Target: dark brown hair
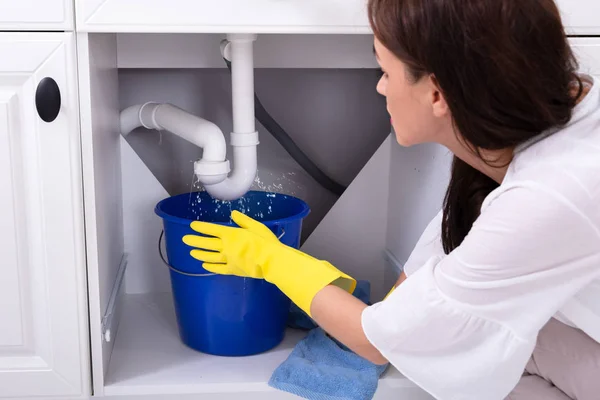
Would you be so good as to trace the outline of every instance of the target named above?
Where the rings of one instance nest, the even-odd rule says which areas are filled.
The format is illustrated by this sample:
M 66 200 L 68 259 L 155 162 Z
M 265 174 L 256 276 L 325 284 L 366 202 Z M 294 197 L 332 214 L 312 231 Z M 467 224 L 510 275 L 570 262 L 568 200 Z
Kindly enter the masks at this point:
M 550 0 L 369 0 L 368 9 L 369 19 L 376 38 L 407 66 L 409 79 L 415 82 L 428 75 L 433 75 L 451 111 L 456 134 L 481 157 L 480 150 L 496 150 L 513 148 L 549 129 L 566 124 L 571 118 L 573 108 L 584 87 L 576 72 L 578 65 L 569 45 L 556 4 Z M 444 251 L 448 253 L 461 244 L 479 215 L 483 199 L 498 186 L 496 182 L 454 156 L 451 178 L 445 197 L 442 236 Z M 574 83 L 579 85 L 579 94 L 573 96 Z

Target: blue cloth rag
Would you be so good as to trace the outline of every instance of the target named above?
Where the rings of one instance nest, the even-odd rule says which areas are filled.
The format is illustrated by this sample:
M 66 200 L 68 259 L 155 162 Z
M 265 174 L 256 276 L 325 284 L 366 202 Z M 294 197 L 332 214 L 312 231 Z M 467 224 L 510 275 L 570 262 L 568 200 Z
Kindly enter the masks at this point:
M 307 337 L 298 343 L 286 361 L 276 369 L 269 382 L 271 387 L 311 400 L 371 400 L 377 390 L 379 378 L 388 366 L 378 366 L 357 355 L 331 338 L 319 327 L 309 332 Z
M 271 387 L 311 400 L 371 400 L 377 389 L 379 379 L 388 366 L 378 366 L 355 354 L 345 346 L 329 336 L 320 328 L 315 328 L 314 322 L 305 314 L 300 311 L 290 313 L 291 325 L 306 329 L 314 328 L 308 334 L 306 338 L 299 342 L 290 355 L 274 372 L 269 382 Z M 370 289 L 369 282 L 359 281 L 353 295 L 369 305 Z

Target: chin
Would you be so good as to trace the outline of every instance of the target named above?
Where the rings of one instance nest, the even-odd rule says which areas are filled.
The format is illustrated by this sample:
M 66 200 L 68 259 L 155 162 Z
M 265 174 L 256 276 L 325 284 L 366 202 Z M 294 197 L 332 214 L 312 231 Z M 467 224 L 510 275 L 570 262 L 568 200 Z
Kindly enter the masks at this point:
M 397 131 L 393 130 L 393 132 L 395 135 L 396 140 L 398 144 L 404 147 L 410 147 L 416 144 L 414 140 L 410 140 L 410 138 L 405 137 L 399 134 L 398 133 Z

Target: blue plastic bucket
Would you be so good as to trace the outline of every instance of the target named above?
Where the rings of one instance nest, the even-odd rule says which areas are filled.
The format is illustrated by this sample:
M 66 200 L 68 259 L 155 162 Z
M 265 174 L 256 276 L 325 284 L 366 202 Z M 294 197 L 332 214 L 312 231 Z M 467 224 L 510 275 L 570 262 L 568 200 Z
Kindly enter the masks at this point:
M 183 235 L 196 233 L 190 228 L 191 221 L 198 220 L 234 226 L 230 218 L 231 210 L 237 210 L 262 222 L 274 232 L 284 244 L 297 248 L 299 247 L 303 219 L 309 214 L 309 207 L 303 200 L 290 196 L 265 192 L 251 191 L 239 200 L 228 202 L 213 199 L 205 192 L 187 193 L 165 199 L 158 203 L 155 209 L 156 214 L 163 219 L 167 255 L 169 264 L 172 289 L 180 337 L 187 346 L 204 353 L 222 356 L 244 356 L 262 353 L 275 347 L 283 340 L 291 301 L 275 286 L 263 280 L 211 274 L 202 268 L 202 263 L 190 256 L 191 248 L 182 242 Z

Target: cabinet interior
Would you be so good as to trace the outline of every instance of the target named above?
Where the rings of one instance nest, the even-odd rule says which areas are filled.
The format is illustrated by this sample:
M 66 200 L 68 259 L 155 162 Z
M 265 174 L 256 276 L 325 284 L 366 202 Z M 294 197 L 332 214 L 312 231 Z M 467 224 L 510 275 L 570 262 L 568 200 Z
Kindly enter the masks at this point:
M 257 398 L 283 398 L 271 392 L 266 383 L 274 368 L 285 359 L 302 334 L 291 332 L 280 347 L 264 355 L 235 359 L 211 357 L 186 348 L 179 340 L 171 301 L 168 273 L 158 255 L 158 241 L 162 224 L 152 208 L 162 198 L 188 191 L 192 183 L 192 163 L 202 152 L 166 132 L 137 131 L 125 140 L 119 133 L 119 111 L 132 104 L 148 101 L 170 102 L 217 123 L 225 133 L 231 131 L 230 84 L 219 50 L 220 34 L 123 34 L 93 33 L 78 35 L 79 76 L 82 131 L 82 145 L 92 362 L 94 394 L 112 396 L 144 396 L 210 394 L 234 398 L 238 392 L 253 392 Z M 290 158 L 271 136 L 260 127 L 259 176 L 263 185 L 294 194 L 310 202 L 314 210 L 305 226 L 304 250 L 329 259 L 359 279 L 371 280 L 374 299 L 379 299 L 390 288 L 421 232 L 440 207 L 448 177 L 449 152 L 432 144 L 403 149 L 393 141 L 384 100 L 374 91 L 378 77 L 370 35 L 260 35 L 256 45 L 256 92 L 265 106 L 296 141 L 322 168 L 349 188 L 339 199 L 319 186 Z M 573 42 L 588 71 L 600 73 L 600 40 L 575 38 Z M 382 381 L 381 386 L 412 391 L 415 387 L 393 369 Z
M 263 391 L 272 370 L 284 360 L 301 336 L 292 331 L 280 347 L 265 355 L 241 359 L 223 359 L 200 354 L 185 347 L 179 340 L 171 298 L 168 271 L 158 255 L 158 241 L 163 222 L 152 212 L 156 203 L 166 197 L 189 191 L 192 186 L 192 162 L 201 156 L 201 150 L 166 132 L 139 130 L 123 139 L 119 131 L 119 111 L 130 105 L 150 101 L 169 102 L 218 124 L 226 134 L 231 131 L 231 99 L 229 73 L 219 53 L 220 35 L 198 34 L 90 34 L 79 36 L 79 57 L 84 67 L 80 74 L 80 87 L 90 87 L 89 92 L 82 95 L 82 131 L 91 133 L 82 139 L 85 181 L 86 225 L 90 302 L 94 392 L 107 395 L 150 394 L 189 392 L 228 391 L 232 384 L 242 392 L 258 385 Z M 256 64 L 255 77 L 257 94 L 267 109 L 304 151 L 328 174 L 344 185 L 350 185 L 372 156 L 386 141 L 390 129 L 384 101 L 374 90 L 379 74 L 371 53 L 371 39 L 367 36 L 326 36 L 264 35 L 255 44 Z M 318 185 L 260 125 L 258 189 L 280 191 L 303 198 L 312 206 L 311 216 L 305 221 L 304 239 L 308 239 L 336 203 L 337 197 Z M 357 57 L 349 57 L 348 48 L 360 49 Z M 304 58 L 290 56 L 305 51 Z M 381 201 L 387 205 L 387 194 Z

